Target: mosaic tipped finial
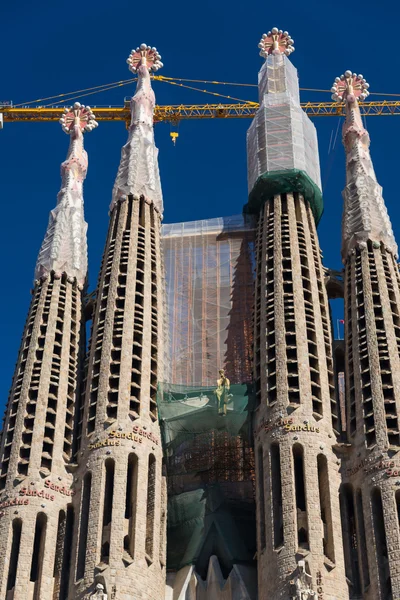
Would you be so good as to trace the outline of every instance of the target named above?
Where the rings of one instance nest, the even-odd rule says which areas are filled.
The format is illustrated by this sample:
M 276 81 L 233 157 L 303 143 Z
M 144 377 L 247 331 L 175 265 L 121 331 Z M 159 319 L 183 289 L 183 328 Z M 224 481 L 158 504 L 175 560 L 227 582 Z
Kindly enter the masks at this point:
M 148 70 L 154 72 L 158 70 L 163 67 L 163 63 L 161 61 L 161 56 L 155 47 L 150 47 L 145 44 L 141 44 L 136 50 L 132 50 L 127 60 L 130 69 L 133 73 L 137 73 L 138 68 L 142 65 L 147 66 Z
M 260 56 L 266 58 L 272 54 L 284 54 L 288 57 L 295 49 L 293 45 L 294 41 L 287 31 L 279 30 L 275 27 L 266 34 L 263 34 L 258 46 L 260 49 Z
M 85 131 L 91 131 L 98 126 L 98 124 L 89 106 L 82 106 L 79 102 L 75 102 L 73 107 L 65 108 L 62 116 L 59 122 L 61 124 L 63 131 L 67 134 L 72 134 L 75 125 L 79 125 L 82 132 Z
M 348 70 L 338 78 L 337 76 L 331 89 L 333 100 L 339 102 L 347 101 L 347 102 L 352 103 L 356 100 L 363 101 L 368 97 L 369 93 L 368 89 L 369 85 L 361 74 L 352 73 L 352 72 Z

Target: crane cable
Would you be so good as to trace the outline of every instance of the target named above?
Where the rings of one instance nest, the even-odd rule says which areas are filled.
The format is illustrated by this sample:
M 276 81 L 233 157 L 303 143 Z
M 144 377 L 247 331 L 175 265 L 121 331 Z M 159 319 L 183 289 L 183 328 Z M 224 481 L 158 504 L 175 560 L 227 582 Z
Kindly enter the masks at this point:
M 62 103 L 98 93 L 104 92 L 115 88 L 124 86 L 132 82 L 136 81 L 136 78 L 130 78 L 128 79 L 100 85 L 75 91 L 37 99 L 13 105 L 14 108 L 22 107 L 41 102 L 51 100 L 61 99 L 60 102 Z M 195 83 L 199 83 L 215 85 L 235 86 L 242 87 L 258 87 L 258 84 L 252 84 L 236 82 L 223 82 L 211 80 L 203 80 L 191 79 L 168 77 L 160 75 L 156 75 L 151 78 L 158 81 L 163 81 L 175 85 L 196 91 L 200 91 L 206 93 L 236 101 L 257 104 L 256 102 L 241 100 L 237 98 L 223 95 L 211 92 L 194 87 L 186 86 L 176 82 Z M 330 90 L 314 88 L 304 88 L 300 87 L 299 91 L 330 93 Z M 390 97 L 400 97 L 400 93 L 387 93 L 371 92 L 372 95 Z M 49 104 L 46 107 L 53 105 Z
M 91 92 L 85 93 L 60 100 L 60 103 L 62 103 L 82 98 L 95 94 L 108 91 L 112 89 L 126 85 L 132 81 L 134 80 L 129 80 L 124 83 L 119 82 L 113 85 L 109 83 L 108 87 L 103 87 L 103 89 L 99 89 Z M 53 106 L 53 103 L 51 103 L 43 106 L 46 108 Z
M 183 88 L 193 90 L 199 92 L 205 93 L 210 95 L 227 99 L 243 103 L 250 104 L 257 106 L 260 104 L 257 102 L 246 100 L 241 99 L 227 95 L 220 94 L 215 92 L 212 92 L 208 90 L 197 88 L 192 86 L 188 86 L 182 83 L 178 83 L 165 78 L 164 78 L 158 80 Z
M 114 87 L 118 87 L 127 84 L 136 80 L 136 78 L 131 78 L 129 79 L 115 82 L 92 87 L 90 88 L 86 88 L 67 93 L 60 94 L 43 98 L 32 100 L 28 102 L 24 102 L 19 104 L 13 105 L 14 108 L 25 106 L 35 103 L 64 97 L 66 96 L 70 96 L 74 94 L 78 94 L 82 92 L 86 92 L 98 93 L 91 90 L 103 91 L 107 91 L 107 89 L 111 89 Z

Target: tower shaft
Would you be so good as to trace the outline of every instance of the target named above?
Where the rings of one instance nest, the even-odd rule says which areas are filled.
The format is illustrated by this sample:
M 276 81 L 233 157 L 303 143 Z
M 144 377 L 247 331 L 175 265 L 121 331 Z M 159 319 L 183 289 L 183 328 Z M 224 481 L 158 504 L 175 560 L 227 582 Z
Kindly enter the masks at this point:
M 82 185 L 87 171 L 87 156 L 83 146 L 83 128 L 94 128 L 93 114 L 77 103 L 72 109 L 67 109 L 63 119 L 64 129 L 71 134 L 67 159 L 62 165 L 62 184 L 55 209 L 50 213 L 49 225 L 37 261 L 35 286 L 24 332 L 6 412 L 1 446 L 0 483 L 0 596 L 8 600 L 20 598 L 66 600 L 70 567 L 70 546 L 74 515 L 72 506 L 73 480 L 70 469 L 75 421 L 75 405 L 78 383 L 78 375 L 84 332 L 82 326 L 82 292 L 86 276 L 86 224 L 83 217 Z
M 260 108 L 248 132 L 247 143 L 248 155 L 249 211 L 258 215 L 258 230 L 256 244 L 256 275 L 254 349 L 254 373 L 257 403 L 254 418 L 258 536 L 258 591 L 260 600 L 285 600 L 290 597 L 310 597 L 313 592 L 328 600 L 347 600 L 349 596 L 341 541 L 335 533 L 340 525 L 340 510 L 337 493 L 340 485 L 339 462 L 333 450 L 339 428 L 334 384 L 329 306 L 324 281 L 324 273 L 315 223 L 322 213 L 318 150 L 315 128 L 300 108 L 297 72 L 286 57 L 293 49 L 287 33 L 274 29 L 260 41 L 261 54 L 266 60 L 259 74 Z
M 131 197 L 115 206 L 111 214 L 109 233 L 100 276 L 89 359 L 82 427 L 82 445 L 79 474 L 80 484 L 80 516 L 76 528 L 76 544 L 74 558 L 76 569 L 75 597 L 89 597 L 95 580 L 103 583 L 110 594 L 115 587 L 118 599 L 129 599 L 133 591 L 151 600 L 161 593 L 163 577 L 165 573 L 164 545 L 165 541 L 161 512 L 166 510 L 161 502 L 162 490 L 161 466 L 162 454 L 155 399 L 157 379 L 161 368 L 163 303 L 160 249 L 160 217 L 153 205 Z
M 354 591 L 366 598 L 383 599 L 400 597 L 400 576 L 398 572 L 400 549 L 398 522 L 400 495 L 393 478 L 400 470 L 397 455 L 400 448 L 399 416 L 400 411 L 400 281 L 397 260 L 397 246 L 380 187 L 376 179 L 369 150 L 369 136 L 363 125 L 357 98 L 363 99 L 367 85 L 363 77 L 347 72 L 335 81 L 336 100 L 344 98 L 346 118 L 343 128 L 343 138 L 346 154 L 346 186 L 343 193 L 344 202 L 342 238 L 342 255 L 345 268 L 345 316 L 347 432 L 351 448 L 344 462 L 341 501 L 343 513 L 346 573 Z
M 337 426 L 337 411 L 333 381 L 329 311 L 319 247 L 312 211 L 300 193 L 278 194 L 266 202 L 259 216 L 256 254 L 257 264 L 255 328 L 255 377 L 258 404 L 255 420 L 255 447 L 257 482 L 259 599 L 288 598 L 300 556 L 304 558 L 314 583 L 314 589 L 323 588 L 324 597 L 333 600 L 348 598 L 341 541 L 333 534 L 341 523 L 337 492 L 340 482 L 338 463 L 333 451 Z
M 160 244 L 162 198 L 153 128 L 154 93 L 151 87 L 149 69 L 158 65 L 159 54 L 143 45 L 127 59 L 132 68 L 137 65 L 138 79 L 137 90 L 131 101 L 132 119 L 127 143 L 123 148 L 111 205 L 109 230 L 98 284 L 90 347 L 84 400 L 80 422 L 80 447 L 76 506 L 79 516 L 75 525 L 73 559 L 75 575 L 71 583 L 70 598 L 90 598 L 103 589 L 111 599 L 126 600 L 136 597 L 149 600 L 163 597 L 165 585 L 165 559 L 166 499 L 165 481 L 162 475 L 162 452 L 156 405 L 157 381 L 162 378 L 162 366 L 164 315 L 164 284 Z

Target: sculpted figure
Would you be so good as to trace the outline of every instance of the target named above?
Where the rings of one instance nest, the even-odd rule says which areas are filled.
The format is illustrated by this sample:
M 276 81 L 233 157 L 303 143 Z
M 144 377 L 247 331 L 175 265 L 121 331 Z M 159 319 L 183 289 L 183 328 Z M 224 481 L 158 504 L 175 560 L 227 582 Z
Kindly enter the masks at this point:
M 93 600 L 108 600 L 108 597 L 104 590 L 104 585 L 100 583 L 97 583 L 95 592 L 92 595 Z
M 316 592 L 312 588 L 312 577 L 306 572 L 305 565 L 305 561 L 298 561 L 297 568 L 297 574 L 296 578 L 294 582 L 295 596 L 292 597 L 292 600 L 317 600 L 317 596 Z
M 222 416 L 226 416 L 227 412 L 227 404 L 229 399 L 230 381 L 225 375 L 225 371 L 220 368 L 219 373 L 220 377 L 217 382 L 217 387 L 215 393 L 218 403 L 218 414 Z

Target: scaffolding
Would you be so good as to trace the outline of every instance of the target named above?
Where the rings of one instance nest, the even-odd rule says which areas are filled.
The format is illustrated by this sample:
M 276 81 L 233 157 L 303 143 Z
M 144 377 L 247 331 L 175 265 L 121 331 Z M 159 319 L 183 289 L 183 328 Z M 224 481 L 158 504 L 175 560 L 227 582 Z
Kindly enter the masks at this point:
M 208 564 L 208 551 L 211 546 L 218 548 L 219 558 L 228 570 L 234 562 L 251 563 L 255 550 L 254 463 L 249 414 L 252 404 L 252 371 L 254 259 L 254 224 L 250 217 L 236 216 L 162 226 L 167 298 L 169 358 L 169 381 L 160 383 L 157 398 L 168 484 L 168 539 L 177 541 L 168 545 L 167 568 L 178 569 L 187 564 L 194 564 L 199 569 Z M 225 393 L 223 414 L 217 392 L 218 369 L 225 369 L 225 375 L 230 381 Z M 224 548 L 235 549 L 226 553 Z
M 252 384 L 230 386 L 226 407 L 226 415 L 220 412 L 215 388 L 182 386 L 164 383 L 159 385 L 157 397 L 165 463 L 168 477 L 168 547 L 167 566 L 171 569 L 179 569 L 188 564 L 195 564 L 198 569 L 204 564 L 208 564 L 207 548 L 212 544 L 224 554 L 223 548 L 229 548 L 231 557 L 230 562 L 223 556 L 218 556 L 229 570 L 234 562 L 251 563 L 255 551 L 254 456 L 250 433 L 249 406 L 252 402 Z
M 252 381 L 251 364 L 254 252 L 254 223 L 240 215 L 235 216 L 168 225 L 164 225 L 162 230 L 169 318 L 169 337 L 170 375 L 171 383 L 192 386 L 211 386 L 216 383 L 219 368 L 224 368 L 232 383 L 246 383 Z

